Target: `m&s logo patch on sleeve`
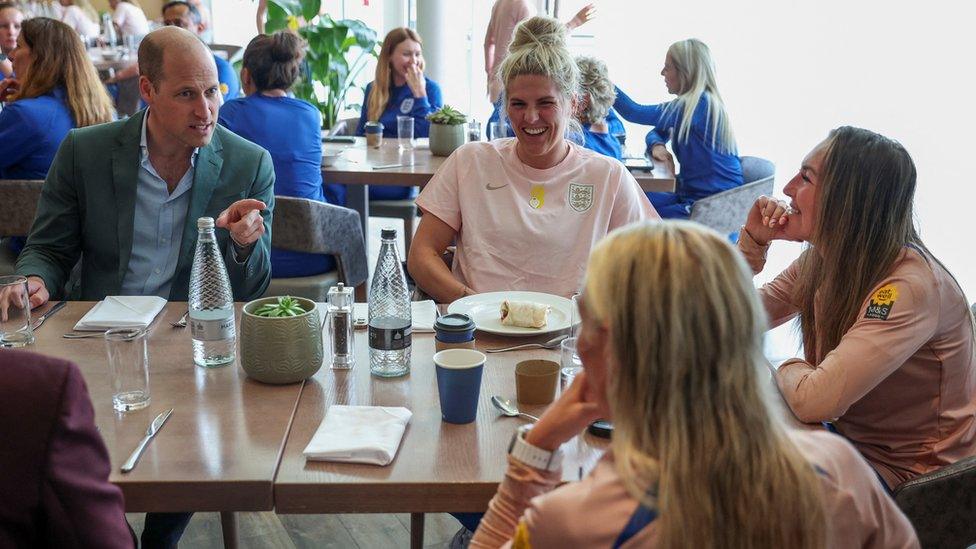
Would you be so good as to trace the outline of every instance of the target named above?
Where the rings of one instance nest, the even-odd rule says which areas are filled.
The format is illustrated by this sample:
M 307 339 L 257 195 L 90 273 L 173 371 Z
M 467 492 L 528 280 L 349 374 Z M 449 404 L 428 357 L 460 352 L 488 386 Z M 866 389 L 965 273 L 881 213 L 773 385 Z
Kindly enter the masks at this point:
M 878 289 L 870 298 L 869 303 L 864 318 L 870 319 L 887 320 L 893 306 L 898 298 L 898 290 L 894 285 L 888 284 Z

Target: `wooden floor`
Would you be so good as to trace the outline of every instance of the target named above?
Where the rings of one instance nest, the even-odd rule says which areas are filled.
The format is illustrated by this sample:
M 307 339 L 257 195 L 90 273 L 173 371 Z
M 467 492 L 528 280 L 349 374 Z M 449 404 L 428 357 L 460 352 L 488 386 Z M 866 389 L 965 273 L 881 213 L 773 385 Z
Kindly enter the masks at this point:
M 238 513 L 240 548 L 296 549 L 315 548 L 356 548 L 367 549 L 408 548 L 410 516 L 406 514 L 285 515 L 279 515 L 272 512 Z M 180 544 L 180 549 L 218 549 L 223 546 L 219 513 L 196 513 L 186 530 Z M 445 548 L 461 525 L 456 520 L 447 514 L 427 514 L 425 524 L 425 548 Z M 127 514 L 128 519 L 137 536 L 142 531 L 144 514 Z

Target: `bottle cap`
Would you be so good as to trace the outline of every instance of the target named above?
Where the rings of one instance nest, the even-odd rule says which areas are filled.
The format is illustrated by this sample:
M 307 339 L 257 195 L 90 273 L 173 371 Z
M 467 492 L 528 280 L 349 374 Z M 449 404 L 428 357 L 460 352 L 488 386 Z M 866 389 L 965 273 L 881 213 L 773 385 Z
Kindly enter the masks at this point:
M 200 217 L 197 222 L 198 229 L 211 229 L 215 226 L 213 217 Z
M 385 228 L 381 230 L 381 239 L 396 239 L 396 229 L 389 228 Z

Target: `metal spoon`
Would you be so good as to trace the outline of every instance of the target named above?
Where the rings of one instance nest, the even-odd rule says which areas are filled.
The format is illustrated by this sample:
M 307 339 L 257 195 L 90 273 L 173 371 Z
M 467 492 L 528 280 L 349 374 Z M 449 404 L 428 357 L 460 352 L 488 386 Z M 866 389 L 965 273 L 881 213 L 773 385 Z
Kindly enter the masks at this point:
M 547 349 L 553 349 L 559 346 L 562 340 L 566 339 L 568 335 L 560 335 L 544 343 L 530 343 L 507 347 L 491 349 L 485 349 L 485 352 L 490 353 L 494 353 L 522 349 L 540 348 Z
M 497 396 L 492 396 L 491 399 L 492 404 L 504 415 L 510 417 L 515 417 L 520 416 L 535 422 L 539 421 L 538 417 L 522 412 L 518 409 L 517 405 L 508 399 Z

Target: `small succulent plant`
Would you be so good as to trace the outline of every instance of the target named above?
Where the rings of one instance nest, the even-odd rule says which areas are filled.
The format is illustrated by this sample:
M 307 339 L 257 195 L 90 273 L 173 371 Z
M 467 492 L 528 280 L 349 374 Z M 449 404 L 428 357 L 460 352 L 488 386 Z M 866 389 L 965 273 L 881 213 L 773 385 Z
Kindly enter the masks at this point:
M 433 123 L 440 124 L 451 125 L 464 124 L 467 120 L 466 115 L 448 105 L 444 105 L 442 108 L 435 112 L 427 115 L 427 120 Z
M 302 315 L 307 312 L 302 308 L 297 300 L 289 296 L 282 296 L 277 298 L 277 303 L 269 303 L 261 306 L 253 313 L 257 316 L 266 317 L 289 317 Z

